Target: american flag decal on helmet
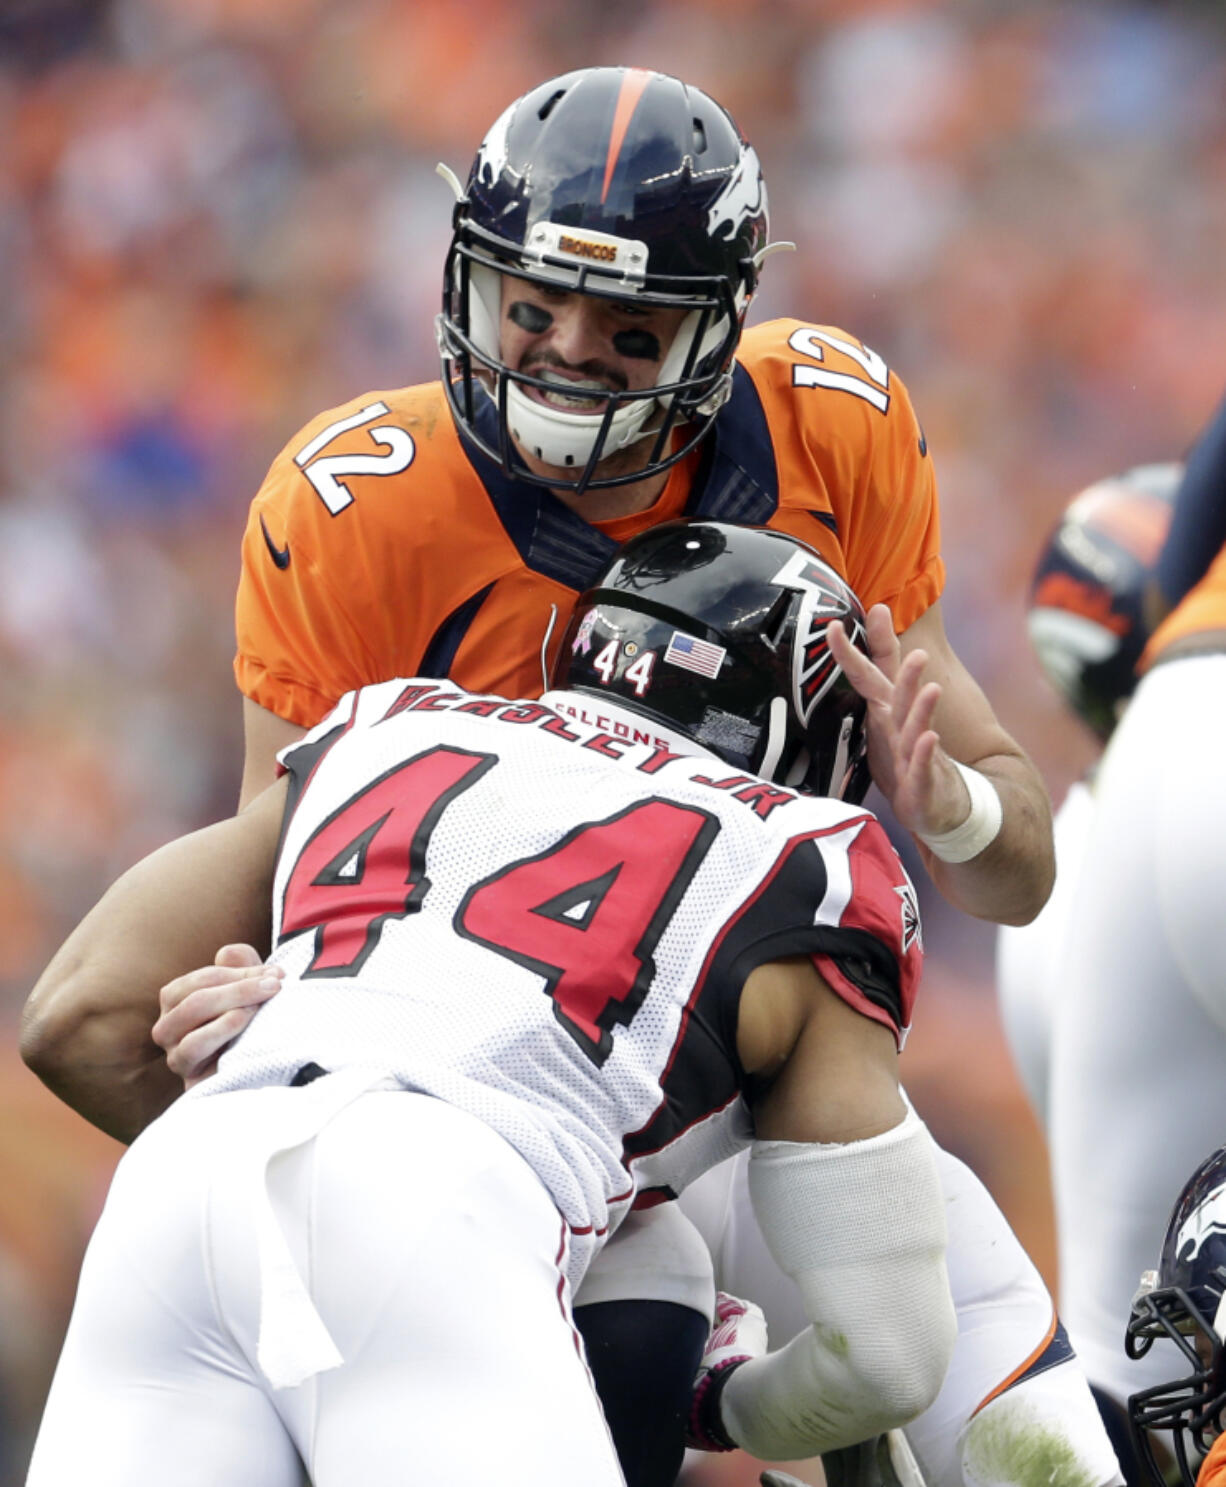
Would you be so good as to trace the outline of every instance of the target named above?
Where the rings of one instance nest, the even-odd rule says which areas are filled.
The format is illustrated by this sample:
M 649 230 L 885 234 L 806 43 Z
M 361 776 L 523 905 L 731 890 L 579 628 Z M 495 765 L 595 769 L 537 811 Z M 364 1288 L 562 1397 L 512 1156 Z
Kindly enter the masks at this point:
M 825 634 L 826 628 L 831 621 L 852 618 L 854 629 L 850 637 L 853 641 L 864 637 L 858 602 L 843 579 L 823 561 L 802 551 L 796 551 L 771 581 L 777 585 L 799 591 L 802 597 L 796 617 L 792 659 L 793 704 L 797 716 L 807 726 L 815 709 L 840 671 L 829 649 Z

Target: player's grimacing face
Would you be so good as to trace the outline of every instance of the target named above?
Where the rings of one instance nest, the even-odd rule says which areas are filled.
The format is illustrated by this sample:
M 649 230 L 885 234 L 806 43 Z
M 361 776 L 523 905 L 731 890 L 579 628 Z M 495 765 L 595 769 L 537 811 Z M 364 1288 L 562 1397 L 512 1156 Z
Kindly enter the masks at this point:
M 526 388 L 526 395 L 557 410 L 589 415 L 601 413 L 606 405 L 601 393 L 646 389 L 657 383 L 661 366 L 686 312 L 680 309 L 645 307 L 532 283 L 506 275 L 502 279 L 500 340 L 502 359 L 510 368 L 557 384 L 557 392 Z

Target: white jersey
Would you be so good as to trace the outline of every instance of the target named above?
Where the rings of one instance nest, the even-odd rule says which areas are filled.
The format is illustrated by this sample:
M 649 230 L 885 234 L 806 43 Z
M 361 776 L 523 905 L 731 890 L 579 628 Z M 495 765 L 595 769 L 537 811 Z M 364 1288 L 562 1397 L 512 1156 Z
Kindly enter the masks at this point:
M 288 972 L 281 993 L 264 1006 L 200 1092 L 293 1082 L 305 1068 L 367 1067 L 470 1112 L 501 1134 L 537 1172 L 571 1230 L 571 1280 L 632 1203 L 667 1198 L 752 1137 L 735 1040 L 740 989 L 753 967 L 784 956 L 806 954 L 847 1002 L 904 1036 L 922 956 L 914 889 L 877 821 L 860 807 L 804 796 L 743 774 L 633 716 L 563 692 L 533 703 L 470 695 L 444 683 L 396 680 L 346 695 L 331 716 L 280 757 L 292 780 L 274 887 L 274 957 Z

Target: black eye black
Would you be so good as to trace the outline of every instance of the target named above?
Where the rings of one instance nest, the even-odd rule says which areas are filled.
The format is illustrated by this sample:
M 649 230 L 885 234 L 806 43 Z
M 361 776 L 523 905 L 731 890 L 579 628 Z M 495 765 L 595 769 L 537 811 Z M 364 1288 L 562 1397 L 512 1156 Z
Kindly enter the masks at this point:
M 508 318 L 521 329 L 530 334 L 541 334 L 553 324 L 553 315 L 542 306 L 527 301 L 517 300 L 511 304 L 507 311 Z
M 612 338 L 613 347 L 621 355 L 629 358 L 659 361 L 661 357 L 661 344 L 658 336 L 649 330 L 635 328 L 622 330 L 615 333 Z

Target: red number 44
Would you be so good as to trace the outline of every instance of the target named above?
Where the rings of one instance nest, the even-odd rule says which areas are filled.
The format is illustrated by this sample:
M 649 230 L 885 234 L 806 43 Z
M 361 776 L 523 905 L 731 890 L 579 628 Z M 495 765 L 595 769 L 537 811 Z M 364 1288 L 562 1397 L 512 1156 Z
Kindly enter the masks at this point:
M 612 1027 L 630 1022 L 655 978 L 654 950 L 719 829 L 717 818 L 700 809 L 650 796 L 603 820 L 580 824 L 543 853 L 508 864 L 468 889 L 455 914 L 455 931 L 541 976 L 559 1021 L 593 1061 L 602 1065 L 612 1048 Z M 431 888 L 424 864 L 430 838 L 448 804 L 497 764 L 497 756 L 438 746 L 403 762 L 354 796 L 315 831 L 286 879 L 280 940 L 314 929 L 316 946 L 305 976 L 335 976 L 355 973 L 374 949 L 386 924 L 419 911 Z

